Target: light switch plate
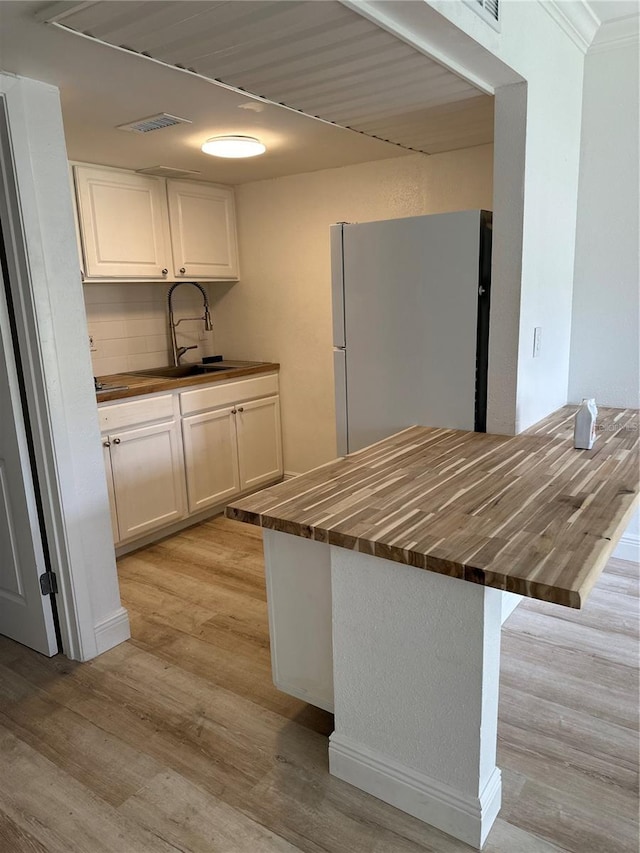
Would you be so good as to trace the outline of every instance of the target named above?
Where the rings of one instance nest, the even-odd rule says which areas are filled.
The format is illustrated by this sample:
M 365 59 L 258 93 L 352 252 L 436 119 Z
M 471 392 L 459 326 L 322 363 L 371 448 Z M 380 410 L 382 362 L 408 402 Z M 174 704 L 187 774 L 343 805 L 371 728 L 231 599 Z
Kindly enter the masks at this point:
M 540 356 L 541 346 L 541 341 L 542 327 L 534 327 L 533 352 L 533 357 L 535 358 Z

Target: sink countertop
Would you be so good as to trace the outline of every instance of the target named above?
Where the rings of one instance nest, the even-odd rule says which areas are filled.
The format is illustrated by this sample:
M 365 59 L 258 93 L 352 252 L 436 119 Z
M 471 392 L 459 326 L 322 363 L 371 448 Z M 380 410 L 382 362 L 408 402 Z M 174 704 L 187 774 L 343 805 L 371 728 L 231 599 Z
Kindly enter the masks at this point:
M 640 419 L 638 410 L 605 408 L 599 410 L 597 439 L 591 451 L 573 448 L 574 406 L 565 406 L 517 437 L 414 426 L 369 447 L 249 497 L 232 502 L 225 512 L 229 518 L 346 548 L 479 584 L 574 608 L 581 608 L 639 502 Z
M 215 362 L 213 366 L 229 367 L 230 369 L 221 371 L 213 370 L 203 373 L 180 378 L 173 378 L 153 376 L 146 376 L 135 372 L 115 374 L 97 377 L 100 382 L 107 386 L 118 386 L 111 389 L 108 387 L 96 393 L 96 398 L 98 403 L 106 402 L 192 386 L 205 385 L 232 379 L 279 370 L 279 363 L 224 360 L 220 362 Z

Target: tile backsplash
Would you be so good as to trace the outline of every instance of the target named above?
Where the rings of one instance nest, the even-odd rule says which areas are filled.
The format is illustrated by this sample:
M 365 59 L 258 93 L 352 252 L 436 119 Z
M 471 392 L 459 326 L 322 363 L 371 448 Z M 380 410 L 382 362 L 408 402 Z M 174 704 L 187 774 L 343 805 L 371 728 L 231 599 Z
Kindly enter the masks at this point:
M 167 302 L 168 285 L 161 283 L 135 283 L 101 284 L 90 283 L 84 285 L 84 293 L 88 332 L 93 338 L 95 351 L 91 353 L 94 374 L 98 376 L 163 366 L 171 363 Z M 179 325 L 177 332 L 179 346 L 198 345 L 198 350 L 191 350 L 183 356 L 182 361 L 199 361 L 204 356 L 215 354 L 214 344 L 215 322 L 214 316 L 214 332 L 205 332 L 203 320 L 186 320 Z M 193 287 L 181 287 L 174 293 L 174 310 L 176 319 L 203 316 L 202 296 Z

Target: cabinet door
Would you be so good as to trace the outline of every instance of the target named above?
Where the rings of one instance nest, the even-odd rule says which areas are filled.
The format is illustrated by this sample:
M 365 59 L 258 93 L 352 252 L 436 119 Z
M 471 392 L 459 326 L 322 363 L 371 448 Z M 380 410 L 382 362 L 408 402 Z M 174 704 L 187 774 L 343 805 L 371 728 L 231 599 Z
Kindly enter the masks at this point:
M 283 472 L 279 402 L 278 395 L 260 399 L 237 406 L 236 423 L 238 439 L 238 454 L 240 474 L 240 486 L 243 491 L 257 487 L 264 483 L 273 481 L 282 476 Z
M 222 502 L 238 493 L 240 489 L 238 465 L 238 453 L 234 409 L 230 407 L 182 418 L 189 511 L 193 513 Z
M 79 220 L 85 264 L 85 276 L 92 277 L 162 278 L 168 274 L 170 252 L 165 187 L 162 179 L 127 172 L 77 165 L 74 169 L 76 184 Z
M 110 511 L 111 521 L 114 544 L 118 543 L 120 539 L 118 524 L 114 490 L 113 477 L 110 450 L 110 442 L 107 437 L 103 437 L 103 459 L 105 468 L 105 472 Z
M 110 435 L 111 445 L 110 449 L 119 531 L 121 540 L 133 538 L 181 519 L 185 514 L 184 484 L 182 444 L 178 422 L 173 421 L 124 431 Z
M 182 278 L 223 279 L 234 279 L 238 277 L 238 267 L 234 195 L 232 189 L 208 184 L 168 180 L 167 185 L 174 267 L 174 273 L 177 280 Z

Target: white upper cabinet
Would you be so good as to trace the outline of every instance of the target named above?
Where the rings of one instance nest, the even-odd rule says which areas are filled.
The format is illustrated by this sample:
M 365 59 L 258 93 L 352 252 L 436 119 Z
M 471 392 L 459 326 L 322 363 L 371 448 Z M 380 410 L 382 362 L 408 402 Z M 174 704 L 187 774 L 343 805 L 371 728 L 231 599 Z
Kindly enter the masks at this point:
M 233 188 L 205 183 L 169 180 L 113 168 L 81 164 L 73 166 L 82 254 L 81 265 L 85 280 L 100 281 L 115 280 L 234 280 L 238 278 L 238 258 Z
M 189 181 L 167 180 L 168 202 L 174 266 L 173 272 L 176 278 L 233 279 L 238 277 L 238 260 L 233 189 L 226 187 Z
M 74 166 L 78 207 L 78 213 L 84 257 L 84 273 L 87 278 L 167 279 L 171 268 L 170 242 L 167 218 L 164 180 L 125 171 L 88 166 Z

